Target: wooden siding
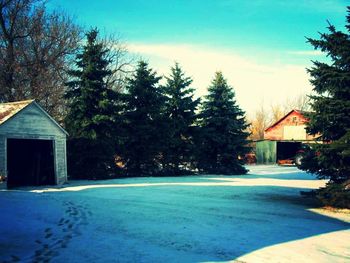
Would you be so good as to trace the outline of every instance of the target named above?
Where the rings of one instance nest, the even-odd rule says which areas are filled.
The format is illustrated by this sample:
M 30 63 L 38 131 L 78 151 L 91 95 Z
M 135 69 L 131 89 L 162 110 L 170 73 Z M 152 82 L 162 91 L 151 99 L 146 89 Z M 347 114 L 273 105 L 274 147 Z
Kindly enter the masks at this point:
M 24 138 L 38 138 L 39 135 L 43 138 L 48 138 L 58 137 L 65 138 L 66 134 L 53 122 L 51 121 L 49 117 L 44 114 L 35 104 L 31 104 L 7 121 L 0 126 L 0 133 L 9 136 L 13 135 L 16 137 L 21 137 L 22 134 Z
M 55 169 L 56 183 L 61 184 L 67 181 L 66 152 L 66 133 L 48 116 L 34 103 L 32 103 L 5 122 L 0 127 L 0 172 L 6 174 L 6 159 L 7 155 L 6 142 L 7 138 L 30 139 L 49 139 L 54 141 L 54 148 L 55 156 L 54 160 L 55 164 Z
M 267 129 L 264 133 L 264 139 L 271 140 L 292 140 L 290 139 L 299 140 L 314 140 L 315 136 L 311 136 L 307 134 L 305 128 L 308 121 L 302 114 L 296 111 L 292 111 L 279 122 Z M 296 127 L 297 126 L 302 127 L 299 131 L 295 138 L 290 138 L 290 134 L 285 134 L 285 130 L 288 130 L 288 127 Z
M 67 175 L 66 156 L 66 140 L 64 139 L 60 139 L 60 138 L 55 140 L 55 154 L 56 158 L 55 162 L 56 176 L 56 180 L 57 184 L 61 184 L 67 181 Z

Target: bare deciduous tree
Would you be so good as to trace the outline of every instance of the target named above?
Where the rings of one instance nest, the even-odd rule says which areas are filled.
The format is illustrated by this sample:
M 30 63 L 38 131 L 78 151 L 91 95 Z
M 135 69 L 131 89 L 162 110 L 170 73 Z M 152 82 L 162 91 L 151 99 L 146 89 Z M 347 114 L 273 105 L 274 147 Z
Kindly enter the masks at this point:
M 109 69 L 112 73 L 106 81 L 108 86 L 116 91 L 123 92 L 124 90 L 126 78 L 130 75 L 130 73 L 134 72 L 134 59 L 128 52 L 127 45 L 123 42 L 121 37 L 114 34 L 110 34 L 105 37 L 102 41 L 104 46 L 108 51 L 107 58 L 110 62 Z
M 270 111 L 269 124 L 272 124 L 281 119 L 286 113 L 286 108 L 282 106 L 284 105 L 278 104 L 273 104 L 272 106 L 271 104 Z
M 61 12 L 55 12 L 47 13 L 44 0 L 0 0 L 0 101 L 13 101 L 27 99 L 35 99 L 50 113 L 54 116 L 58 117 L 62 114 L 63 104 L 64 83 L 67 79 L 66 72 L 81 39 L 81 29 L 73 21 L 69 16 Z
M 250 135 L 249 139 L 254 140 L 252 141 L 258 140 L 262 140 L 264 137 L 264 132 L 267 127 L 269 123 L 269 115 L 265 108 L 261 105 L 260 109 L 258 109 L 255 113 L 255 115 L 251 122 L 251 124 L 249 128 Z
M 260 140 L 264 138 L 264 131 L 266 128 L 279 120 L 289 112 L 294 109 L 304 111 L 310 110 L 310 102 L 308 96 L 303 94 L 292 98 L 288 98 L 284 103 L 280 104 L 273 104 L 270 106 L 270 110 L 266 110 L 262 103 L 260 107 L 261 108 L 256 111 L 254 117 L 250 120 L 251 126 L 250 124 L 249 132 L 251 133 L 250 138 L 252 140 Z
M 310 109 L 310 101 L 308 96 L 304 94 L 300 94 L 300 95 L 290 98 L 290 97 L 286 99 L 284 103 L 278 104 L 272 104 L 271 107 L 270 124 L 272 124 L 279 120 L 288 113 L 292 110 L 309 111 Z
M 294 109 L 304 111 L 310 111 L 311 109 L 310 99 L 307 95 L 303 94 L 301 94 L 297 96 L 296 97 L 287 99 L 286 103 L 284 105 L 285 111 L 289 112 L 290 110 Z

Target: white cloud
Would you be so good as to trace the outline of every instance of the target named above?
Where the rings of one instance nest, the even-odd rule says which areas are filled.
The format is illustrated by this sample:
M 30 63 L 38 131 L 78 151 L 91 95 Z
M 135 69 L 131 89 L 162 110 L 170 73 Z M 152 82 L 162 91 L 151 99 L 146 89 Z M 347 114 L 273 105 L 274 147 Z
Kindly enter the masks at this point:
M 229 84 L 234 88 L 237 100 L 242 109 L 251 114 L 263 103 L 268 107 L 274 103 L 284 103 L 288 97 L 295 97 L 299 95 L 311 92 L 311 86 L 308 81 L 309 77 L 306 72 L 305 66 L 300 66 L 284 64 L 274 64 L 267 62 L 263 64 L 258 63 L 232 51 L 211 49 L 200 46 L 189 45 L 151 44 L 139 44 L 135 43 L 127 45 L 130 51 L 139 55 L 143 58 L 149 61 L 151 67 L 155 69 L 160 75 L 168 75 L 171 67 L 176 60 L 185 71 L 187 75 L 193 77 L 193 86 L 196 90 L 196 94 L 199 96 L 206 94 L 209 85 L 216 71 L 221 70 L 227 79 Z
M 294 55 L 307 56 L 319 56 L 323 55 L 323 56 L 326 54 L 319 50 L 306 50 L 304 51 L 291 51 L 287 53 Z

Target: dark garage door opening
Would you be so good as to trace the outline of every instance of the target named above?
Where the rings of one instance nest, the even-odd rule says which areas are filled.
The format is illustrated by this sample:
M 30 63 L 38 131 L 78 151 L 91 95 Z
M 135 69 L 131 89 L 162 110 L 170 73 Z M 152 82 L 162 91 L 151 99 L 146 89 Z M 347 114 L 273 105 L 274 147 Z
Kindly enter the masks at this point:
M 47 185 L 51 185 L 55 184 L 54 160 L 53 147 L 53 141 L 51 140 L 18 139 L 7 139 L 7 157 L 8 187 L 25 186 Z
M 296 155 L 301 148 L 302 143 L 300 142 L 277 142 L 277 162 L 279 162 L 283 160 L 290 160 L 294 161 L 294 159 Z

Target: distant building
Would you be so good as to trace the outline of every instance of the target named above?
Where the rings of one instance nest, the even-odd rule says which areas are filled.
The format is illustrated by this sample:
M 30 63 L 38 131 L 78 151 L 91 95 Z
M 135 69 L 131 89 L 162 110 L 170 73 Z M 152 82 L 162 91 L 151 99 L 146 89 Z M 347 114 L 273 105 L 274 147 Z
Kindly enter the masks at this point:
M 315 136 L 307 134 L 306 130 L 306 126 L 308 119 L 304 116 L 304 112 L 297 110 L 292 110 L 287 114 L 279 120 L 267 128 L 265 129 L 264 136 L 264 140 L 302 140 L 300 141 L 314 140 Z
M 313 136 L 306 133 L 306 125 L 308 121 L 303 112 L 298 110 L 292 110 L 279 120 L 267 128 L 264 133 L 264 140 L 257 141 L 256 146 L 256 158 L 258 164 L 272 164 L 276 163 L 283 164 L 289 164 L 293 163 L 295 158 L 302 149 L 302 144 L 314 142 L 317 136 Z
M 66 142 L 67 132 L 43 109 L 33 100 L 22 101 L 0 104 L 0 176 L 7 179 L 7 186 L 10 187 L 34 185 L 48 185 L 61 184 L 67 181 L 66 150 Z

